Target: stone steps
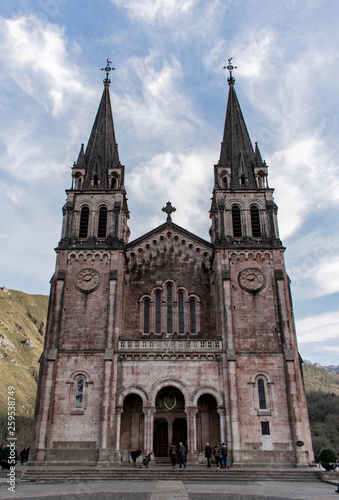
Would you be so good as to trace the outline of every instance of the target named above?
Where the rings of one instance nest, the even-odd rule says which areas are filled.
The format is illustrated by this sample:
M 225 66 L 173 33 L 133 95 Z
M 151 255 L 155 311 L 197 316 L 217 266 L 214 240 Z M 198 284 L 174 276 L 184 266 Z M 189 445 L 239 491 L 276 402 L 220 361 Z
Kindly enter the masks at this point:
M 209 470 L 205 467 L 193 466 L 181 471 L 177 467 L 174 471 L 168 466 L 155 466 L 154 462 L 149 468 L 117 467 L 98 468 L 94 467 L 28 467 L 22 477 L 21 481 L 48 482 L 89 481 L 126 480 L 156 480 L 217 481 L 292 481 L 305 482 L 322 481 L 317 471 L 308 469 L 289 469 L 285 470 L 269 469 L 241 469 L 217 470 L 215 467 Z

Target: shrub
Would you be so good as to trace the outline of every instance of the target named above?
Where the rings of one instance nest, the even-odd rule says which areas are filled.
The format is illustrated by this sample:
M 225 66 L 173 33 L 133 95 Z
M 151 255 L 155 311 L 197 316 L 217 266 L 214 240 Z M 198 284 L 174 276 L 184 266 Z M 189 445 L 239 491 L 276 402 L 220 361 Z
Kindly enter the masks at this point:
M 335 470 L 336 468 L 337 455 L 333 449 L 327 448 L 322 451 L 319 457 L 319 461 L 324 469 L 328 471 L 331 470 Z

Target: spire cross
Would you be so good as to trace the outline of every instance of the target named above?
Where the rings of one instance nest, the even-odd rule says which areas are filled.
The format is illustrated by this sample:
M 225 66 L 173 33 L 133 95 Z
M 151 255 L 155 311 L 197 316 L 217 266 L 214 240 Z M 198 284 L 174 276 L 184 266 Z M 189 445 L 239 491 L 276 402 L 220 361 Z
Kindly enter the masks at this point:
M 171 202 L 168 201 L 165 207 L 162 208 L 162 211 L 166 213 L 167 213 L 167 222 L 171 222 L 172 221 L 171 214 L 176 211 L 176 208 L 172 206 Z
M 107 86 L 105 85 L 110 86 L 108 85 L 112 82 L 111 81 L 108 77 L 111 70 L 115 70 L 115 68 L 110 66 L 113 63 L 107 59 L 107 66 L 106 64 L 105 68 L 101 68 L 101 71 L 105 71 L 106 73 L 106 77 L 103 81 L 104 85 Z
M 232 61 L 233 57 L 229 58 L 228 59 L 228 65 L 223 67 L 223 69 L 227 69 L 229 71 L 230 75 L 228 78 L 229 85 L 230 83 L 234 84 L 235 80 L 233 76 L 232 77 L 232 72 L 233 70 L 238 68 L 238 67 L 233 65 L 231 61 Z

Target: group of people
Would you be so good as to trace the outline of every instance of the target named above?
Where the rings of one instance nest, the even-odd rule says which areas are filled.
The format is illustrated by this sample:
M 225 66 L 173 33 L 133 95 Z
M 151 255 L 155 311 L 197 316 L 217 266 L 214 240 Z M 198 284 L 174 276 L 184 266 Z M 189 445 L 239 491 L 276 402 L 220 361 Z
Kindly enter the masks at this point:
M 187 469 L 186 468 L 186 456 L 187 452 L 186 447 L 182 444 L 184 443 L 180 441 L 178 449 L 173 443 L 170 447 L 169 452 L 169 457 L 171 461 L 172 470 L 176 468 L 176 464 L 179 458 L 179 470 Z
M 211 466 L 211 460 L 213 454 L 214 456 L 216 465 L 218 469 L 216 470 L 229 468 L 227 457 L 228 452 L 225 443 L 222 443 L 220 447 L 218 443 L 215 444 L 213 451 L 209 443 L 207 441 L 205 449 L 205 457 L 207 460 L 207 467 L 210 468 Z

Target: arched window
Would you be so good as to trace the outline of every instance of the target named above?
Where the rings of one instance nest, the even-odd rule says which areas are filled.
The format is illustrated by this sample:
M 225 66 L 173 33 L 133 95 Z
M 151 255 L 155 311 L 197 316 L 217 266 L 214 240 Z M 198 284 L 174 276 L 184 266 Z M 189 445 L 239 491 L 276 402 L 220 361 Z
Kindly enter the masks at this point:
M 115 177 L 112 176 L 111 181 L 111 189 L 115 189 L 116 185 L 116 181 L 117 182 Z
M 257 383 L 258 385 L 259 406 L 260 409 L 267 409 L 266 400 L 265 386 L 265 382 L 264 379 L 260 378 L 259 378 Z
M 93 185 L 94 187 L 98 187 L 99 183 L 99 179 L 97 175 L 96 174 L 93 178 Z
M 193 298 L 190 302 L 190 327 L 191 333 L 196 333 L 196 303 L 194 299 Z
M 246 184 L 246 179 L 244 174 L 242 174 L 240 178 L 240 184 L 243 188 Z
M 172 288 L 172 284 L 168 284 L 167 287 L 167 333 L 173 333 L 173 311 Z
M 88 234 L 89 211 L 89 210 L 90 209 L 86 206 L 81 209 L 80 217 L 79 234 L 79 238 L 87 238 Z
M 260 219 L 259 215 L 259 211 L 257 207 L 258 206 L 252 205 L 250 208 L 251 219 L 252 231 L 252 236 L 255 237 L 261 237 Z
M 107 225 L 107 208 L 104 206 L 99 209 L 98 229 L 98 238 L 104 238 L 106 237 Z
M 157 291 L 155 295 L 155 307 L 156 311 L 155 324 L 155 332 L 157 333 L 161 333 L 161 292 L 159 291 Z
M 185 324 L 184 321 L 184 294 L 181 290 L 178 295 L 179 309 L 179 333 L 184 333 Z
M 83 398 L 84 386 L 85 380 L 83 376 L 79 376 L 76 380 L 76 384 L 75 403 L 75 409 L 82 409 L 83 407 Z
M 236 237 L 240 237 L 242 236 L 241 219 L 240 209 L 238 206 L 234 205 L 232 208 L 232 216 L 233 232 L 233 236 Z
M 149 299 L 145 299 L 144 302 L 144 333 L 149 333 L 149 317 L 150 303 Z
M 223 188 L 226 189 L 228 188 L 228 183 L 227 176 L 224 176 L 222 179 Z
M 77 180 L 77 189 L 79 189 L 80 191 L 81 187 L 81 178 L 80 176 Z

